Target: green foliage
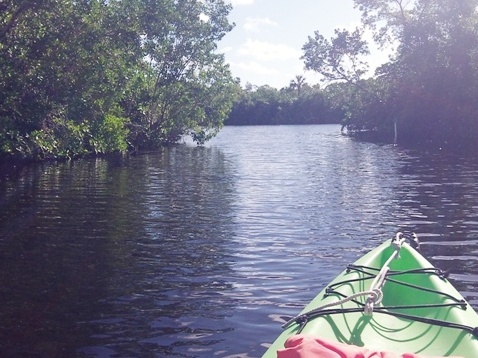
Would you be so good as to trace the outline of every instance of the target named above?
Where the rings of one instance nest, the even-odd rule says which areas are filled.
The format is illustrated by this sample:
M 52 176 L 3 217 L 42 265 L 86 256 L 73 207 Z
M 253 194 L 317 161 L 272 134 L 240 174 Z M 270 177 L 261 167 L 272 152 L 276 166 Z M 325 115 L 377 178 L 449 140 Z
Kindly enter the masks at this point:
M 96 154 L 101 153 L 107 153 L 119 151 L 124 153 L 127 149 L 127 139 L 129 131 L 126 127 L 127 119 L 125 118 L 117 117 L 111 114 L 106 114 L 102 120 L 94 124 L 91 128 L 89 139 L 90 146 Z
M 234 105 L 226 124 L 231 125 L 259 125 L 292 124 L 311 124 L 340 123 L 343 117 L 342 109 L 337 107 L 333 108 L 331 100 L 327 94 L 318 87 L 310 87 L 305 81 L 304 76 L 297 76 L 291 82 L 289 86 L 278 90 L 269 86 L 264 86 L 257 88 L 248 87 L 242 91 Z
M 231 7 L 220 0 L 132 0 L 128 1 L 114 0 L 39 0 L 35 1 L 1 2 L 0 7 L 0 149 L 4 154 L 20 153 L 24 156 L 43 158 L 123 151 L 130 147 L 148 149 L 177 141 L 184 135 L 204 132 L 201 141 L 207 139 L 220 128 L 232 105 L 237 86 L 222 56 L 215 53 L 217 43 L 232 27 L 226 19 Z M 200 97 L 205 106 L 190 102 Z
M 335 36 L 329 41 L 317 31 L 314 38 L 309 37 L 309 41 L 303 46 L 304 54 L 302 58 L 305 62 L 306 69 L 313 70 L 322 74 L 327 81 L 344 80 L 348 82 L 358 82 L 367 71 L 368 67 L 367 63 L 362 60 L 363 56 L 369 54 L 367 43 L 361 39 L 363 31 L 357 28 L 353 33 L 346 30 L 335 30 Z
M 147 13 L 146 22 L 142 24 L 146 31 L 143 37 L 143 46 L 149 70 L 145 72 L 145 88 L 138 105 L 143 109 L 143 115 L 137 117 L 133 122 L 135 128 L 143 128 L 139 136 L 135 129 L 131 141 L 135 148 L 148 147 L 156 147 L 164 143 L 175 142 L 188 133 L 202 142 L 218 131 L 231 108 L 237 85 L 233 79 L 222 55 L 215 54 L 216 43 L 232 28 L 226 19 L 230 8 L 221 1 L 152 1 L 152 2 L 143 10 Z M 167 21 L 149 21 L 150 16 L 163 16 L 164 12 L 168 14 Z M 209 133 L 197 137 L 196 133 Z M 152 4 L 156 5 L 151 9 Z
M 318 33 L 304 47 L 304 58 L 308 67 L 320 73 L 328 80 L 348 82 L 348 86 L 342 86 L 343 108 L 346 115 L 345 125 L 351 134 L 375 132 L 378 137 L 387 140 L 409 141 L 415 143 L 431 143 L 441 146 L 445 144 L 461 145 L 465 142 L 472 143 L 478 132 L 478 103 L 476 99 L 478 92 L 478 0 L 418 0 L 414 1 L 388 0 L 354 0 L 355 5 L 362 13 L 362 26 L 372 31 L 379 46 L 394 45 L 396 51 L 389 62 L 377 70 L 375 78 L 364 80 L 356 70 L 362 68 L 353 61 L 343 66 L 336 61 L 342 53 L 347 58 L 362 54 L 355 49 L 363 49 L 359 36 L 342 36 L 342 41 L 338 43 L 340 31 L 329 42 Z
M 40 130 L 34 130 L 26 135 L 21 135 L 20 133 L 12 131 L 6 132 L 4 139 L 4 143 L 3 152 L 18 156 L 25 159 L 46 159 L 69 158 L 88 153 L 84 146 L 84 142 L 88 135 L 88 126 L 84 123 L 80 124 L 76 124 L 72 121 L 55 118 L 49 124 L 48 128 Z

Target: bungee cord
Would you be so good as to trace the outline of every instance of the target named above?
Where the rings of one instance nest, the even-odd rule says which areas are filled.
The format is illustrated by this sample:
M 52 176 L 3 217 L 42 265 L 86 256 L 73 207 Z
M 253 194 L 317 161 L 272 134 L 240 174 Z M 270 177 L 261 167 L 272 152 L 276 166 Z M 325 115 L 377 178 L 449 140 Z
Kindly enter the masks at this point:
M 300 326 L 296 334 L 300 334 L 310 320 L 315 318 L 329 315 L 349 313 L 362 313 L 367 316 L 371 316 L 375 312 L 409 320 L 444 327 L 460 329 L 470 333 L 478 338 L 478 328 L 438 319 L 423 317 L 395 311 L 429 308 L 448 307 L 459 307 L 464 310 L 468 307 L 466 301 L 455 297 L 451 294 L 405 282 L 392 278 L 402 275 L 419 274 L 435 275 L 443 279 L 447 277 L 448 273 L 436 268 L 423 268 L 400 271 L 390 271 L 390 265 L 393 260 L 399 258 L 402 245 L 406 239 L 410 239 L 411 246 L 417 249 L 419 248 L 418 238 L 415 233 L 405 234 L 398 232 L 392 242 L 394 249 L 392 254 L 381 268 L 377 268 L 358 265 L 349 265 L 346 272 L 355 271 L 366 276 L 333 283 L 326 288 L 326 296 L 336 295 L 342 298 L 326 304 L 292 318 L 281 326 L 285 329 L 295 323 Z M 382 288 L 387 281 L 421 291 L 437 294 L 449 299 L 454 302 L 410 305 L 386 306 L 377 307 L 383 300 Z M 345 295 L 337 290 L 341 285 L 373 279 L 369 289 L 349 295 Z M 351 301 L 359 306 L 354 308 L 332 308 L 340 306 Z M 365 303 L 358 301 L 359 297 L 367 297 Z

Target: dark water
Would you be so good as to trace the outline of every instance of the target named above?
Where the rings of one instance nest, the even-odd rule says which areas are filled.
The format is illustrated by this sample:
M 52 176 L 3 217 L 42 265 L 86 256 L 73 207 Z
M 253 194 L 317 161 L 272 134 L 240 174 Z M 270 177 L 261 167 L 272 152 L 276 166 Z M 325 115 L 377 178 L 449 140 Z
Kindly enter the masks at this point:
M 283 318 L 294 314 L 346 265 L 404 227 L 417 231 L 424 243 L 423 252 L 436 266 L 452 269 L 452 281 L 474 306 L 478 306 L 478 162 L 475 155 L 407 150 L 399 147 L 356 142 L 340 136 L 338 126 L 229 127 L 204 148 L 179 146 L 156 153 L 127 158 L 90 160 L 34 166 L 0 179 L 0 356 L 12 357 L 258 357 L 278 334 Z

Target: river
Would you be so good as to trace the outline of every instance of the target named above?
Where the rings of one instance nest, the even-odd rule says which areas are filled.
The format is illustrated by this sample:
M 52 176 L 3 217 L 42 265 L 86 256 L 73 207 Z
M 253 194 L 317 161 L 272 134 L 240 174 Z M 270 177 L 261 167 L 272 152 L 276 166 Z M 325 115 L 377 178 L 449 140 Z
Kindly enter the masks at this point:
M 0 177 L 0 356 L 14 357 L 259 357 L 280 332 L 281 321 L 295 314 L 347 264 L 402 229 L 415 230 L 421 238 L 423 254 L 439 267 L 452 270 L 451 280 L 474 307 L 478 307 L 478 163 L 476 154 L 408 149 L 395 146 L 360 142 L 341 136 L 338 125 L 319 126 L 227 127 L 203 148 L 185 144 L 142 155 L 33 165 Z

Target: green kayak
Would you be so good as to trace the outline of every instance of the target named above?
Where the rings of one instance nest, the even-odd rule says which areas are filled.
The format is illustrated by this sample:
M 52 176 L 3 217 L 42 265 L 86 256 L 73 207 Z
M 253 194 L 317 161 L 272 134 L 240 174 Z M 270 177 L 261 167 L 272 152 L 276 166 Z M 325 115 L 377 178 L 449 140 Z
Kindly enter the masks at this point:
M 395 238 L 382 244 L 350 265 L 308 304 L 300 314 L 284 324 L 284 331 L 269 348 L 262 357 L 277 357 L 278 350 L 283 350 L 287 339 L 293 336 L 303 335 L 354 346 L 362 347 L 379 352 L 391 352 L 400 356 L 406 352 L 419 356 L 447 357 L 454 356 L 469 358 L 478 358 L 478 315 L 462 296 L 447 279 L 447 273 L 434 267 L 415 249 L 417 240 L 410 240 L 410 245 L 405 239 L 416 239 L 416 235 L 398 233 Z

